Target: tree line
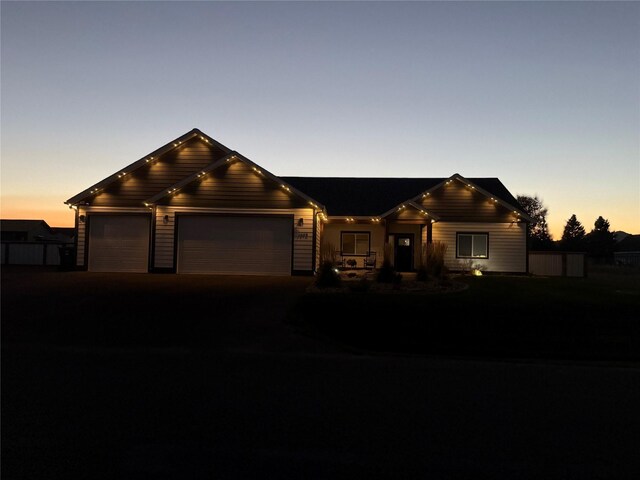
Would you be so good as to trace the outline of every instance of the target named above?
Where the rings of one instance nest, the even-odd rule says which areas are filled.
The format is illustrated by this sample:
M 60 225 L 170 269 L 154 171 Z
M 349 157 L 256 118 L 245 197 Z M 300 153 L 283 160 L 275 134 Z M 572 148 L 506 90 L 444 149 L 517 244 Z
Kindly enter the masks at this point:
M 530 250 L 559 250 L 564 251 L 587 252 L 589 256 L 601 261 L 607 261 L 613 258 L 615 243 L 614 234 L 609 230 L 610 224 L 608 220 L 600 216 L 595 220 L 593 228 L 588 234 L 584 227 L 574 214 L 567 220 L 563 231 L 562 238 L 558 241 L 554 241 L 548 230 L 546 218 L 549 210 L 538 196 L 518 195 L 517 199 L 525 213 L 535 220 L 527 225 L 528 246 Z

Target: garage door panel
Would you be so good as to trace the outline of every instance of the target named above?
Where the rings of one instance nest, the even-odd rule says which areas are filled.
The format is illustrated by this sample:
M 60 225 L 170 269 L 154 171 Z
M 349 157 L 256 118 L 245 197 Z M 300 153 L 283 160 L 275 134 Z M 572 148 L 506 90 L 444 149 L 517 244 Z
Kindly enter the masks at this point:
M 89 270 L 97 272 L 136 272 L 143 273 L 148 271 L 149 237 L 150 221 L 149 217 L 143 216 L 109 215 L 100 215 L 90 217 L 89 246 Z
M 291 271 L 292 220 L 288 218 L 274 217 L 246 217 L 184 216 L 179 218 L 178 251 L 178 272 L 183 273 L 250 274 L 257 275 L 289 275 Z

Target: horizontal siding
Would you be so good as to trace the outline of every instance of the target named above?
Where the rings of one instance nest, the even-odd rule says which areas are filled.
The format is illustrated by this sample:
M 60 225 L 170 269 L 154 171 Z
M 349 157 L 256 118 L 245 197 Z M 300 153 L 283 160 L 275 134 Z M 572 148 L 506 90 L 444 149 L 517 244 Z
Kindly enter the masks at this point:
M 156 226 L 154 268 L 174 268 L 174 250 L 176 218 L 176 214 L 216 214 L 239 215 L 293 215 L 292 221 L 293 235 L 293 270 L 311 271 L 313 267 L 312 263 L 313 257 L 313 209 L 308 208 L 290 209 L 264 209 L 257 208 L 249 209 L 229 208 L 206 208 L 171 206 L 156 206 Z M 303 218 L 303 226 L 296 226 L 299 218 Z M 163 218 L 167 215 L 167 221 Z
M 225 155 L 220 148 L 206 144 L 198 138 L 194 138 L 185 142 L 182 146 L 163 155 L 155 163 L 151 162 L 147 165 L 143 166 L 119 180 L 89 201 L 93 206 L 138 206 L 144 201 L 199 170 Z
M 429 221 L 429 217 L 421 213 L 413 207 L 406 207 L 395 214 L 390 216 L 389 220 L 406 221 L 424 223 Z
M 486 271 L 495 272 L 526 272 L 526 234 L 525 223 L 521 222 L 517 223 L 438 222 L 433 225 L 432 240 L 445 242 L 448 246 L 444 264 L 451 269 L 459 269 L 462 263 L 466 262 L 466 259 L 456 259 L 456 233 L 467 232 L 487 232 L 489 236 L 489 259 L 473 259 L 473 263 L 485 267 Z
M 213 171 L 201 179 L 194 182 L 176 193 L 164 199 L 161 203 L 178 207 L 183 206 L 229 208 L 298 208 L 308 206 L 307 202 L 280 187 L 277 183 L 256 173 L 248 165 L 241 161 L 235 161 Z
M 131 208 L 123 207 L 106 207 L 84 206 L 78 208 L 78 216 L 83 215 L 87 216 L 93 213 L 107 214 L 111 213 L 115 214 L 136 213 L 148 213 L 151 211 L 147 208 L 143 208 L 135 207 Z M 78 266 L 85 266 L 86 235 L 87 218 L 84 223 L 78 222 L 76 262 Z
M 419 203 L 429 212 L 439 216 L 442 221 L 456 221 L 465 222 L 469 221 L 496 222 L 510 222 L 514 220 L 513 212 L 502 206 L 493 202 L 483 194 L 464 185 L 458 181 L 453 182 L 434 191 L 428 196 L 421 199 Z
M 316 249 L 316 258 L 315 256 L 316 264 L 316 269 L 319 268 L 320 264 L 321 247 L 321 243 L 323 236 L 323 230 L 324 224 L 319 215 L 315 215 L 316 229 L 315 240 L 314 238 Z

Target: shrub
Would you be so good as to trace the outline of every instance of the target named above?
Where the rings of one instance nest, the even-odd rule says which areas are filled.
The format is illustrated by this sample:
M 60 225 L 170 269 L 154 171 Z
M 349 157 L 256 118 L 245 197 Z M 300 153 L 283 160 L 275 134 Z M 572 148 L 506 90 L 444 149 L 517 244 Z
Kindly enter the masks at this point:
M 391 283 L 396 281 L 396 273 L 395 269 L 392 264 L 391 259 L 392 246 L 386 242 L 383 249 L 383 262 L 379 270 L 376 278 L 377 282 L 382 283 Z
M 441 279 L 445 277 L 447 270 L 444 262 L 447 246 L 444 242 L 436 241 L 429 244 L 423 245 L 422 258 L 421 264 L 418 269 L 416 280 L 425 281 L 431 278 Z
M 341 279 L 339 274 L 333 263 L 324 260 L 321 264 L 316 277 L 315 284 L 318 288 L 325 288 L 338 287 L 341 283 Z
M 473 275 L 478 276 L 482 275 L 482 272 L 486 269 L 486 265 L 478 264 L 474 263 L 472 259 L 467 259 L 458 263 L 459 268 L 464 275 Z
M 320 264 L 329 263 L 335 266 L 338 253 L 338 251 L 335 246 L 330 242 L 323 242 L 320 247 Z
M 429 280 L 429 273 L 427 269 L 426 263 L 428 252 L 428 244 L 422 244 L 421 248 L 421 252 L 420 261 L 416 270 L 416 280 L 419 281 L 425 282 Z

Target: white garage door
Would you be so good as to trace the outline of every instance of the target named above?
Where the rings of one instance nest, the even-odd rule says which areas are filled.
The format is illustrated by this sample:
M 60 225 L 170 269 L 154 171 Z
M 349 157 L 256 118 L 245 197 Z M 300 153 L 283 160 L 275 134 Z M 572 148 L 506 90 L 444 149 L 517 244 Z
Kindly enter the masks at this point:
M 179 273 L 206 273 L 262 275 L 291 275 L 292 219 L 279 217 L 235 217 L 213 216 L 180 216 L 178 220 L 178 258 L 177 269 Z
M 148 272 L 148 267 L 150 220 L 149 216 L 125 215 L 91 215 L 89 226 L 89 255 L 88 270 L 98 272 Z

